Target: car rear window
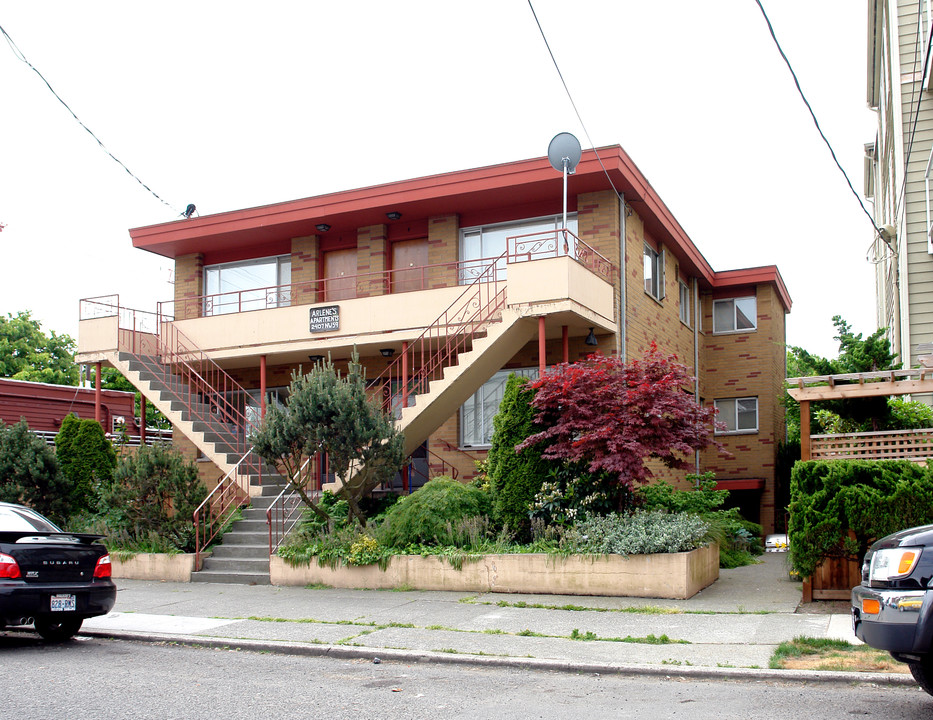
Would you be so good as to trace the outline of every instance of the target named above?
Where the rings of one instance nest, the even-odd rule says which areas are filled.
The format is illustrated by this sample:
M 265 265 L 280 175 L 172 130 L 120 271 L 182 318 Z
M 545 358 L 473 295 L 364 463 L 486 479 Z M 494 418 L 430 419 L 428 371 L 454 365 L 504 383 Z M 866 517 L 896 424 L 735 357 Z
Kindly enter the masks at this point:
M 27 532 L 31 531 L 50 532 L 62 532 L 59 528 L 38 514 L 25 508 L 0 507 L 0 531 L 15 532 Z

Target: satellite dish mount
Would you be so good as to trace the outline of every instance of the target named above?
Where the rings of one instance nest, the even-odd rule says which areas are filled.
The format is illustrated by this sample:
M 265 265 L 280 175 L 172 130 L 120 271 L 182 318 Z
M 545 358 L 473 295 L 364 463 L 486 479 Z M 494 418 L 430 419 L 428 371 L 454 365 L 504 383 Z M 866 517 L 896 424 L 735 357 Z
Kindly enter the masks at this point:
M 582 157 L 582 148 L 577 138 L 570 133 L 562 132 L 553 137 L 549 144 L 548 151 L 548 158 L 552 167 L 563 174 L 563 230 L 567 229 L 567 179 L 569 174 L 574 174 L 576 167 Z

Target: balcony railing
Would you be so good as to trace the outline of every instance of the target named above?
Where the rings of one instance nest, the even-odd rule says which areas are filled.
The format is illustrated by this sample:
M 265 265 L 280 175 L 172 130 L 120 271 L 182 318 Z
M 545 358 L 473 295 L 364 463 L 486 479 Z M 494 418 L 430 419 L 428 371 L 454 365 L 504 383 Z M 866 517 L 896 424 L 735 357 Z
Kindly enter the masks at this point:
M 237 313 L 307 304 L 362 298 L 471 284 L 480 277 L 485 282 L 500 282 L 506 280 L 506 265 L 568 255 L 608 282 L 612 282 L 616 267 L 607 259 L 568 230 L 556 230 L 509 237 L 505 255 L 403 268 L 257 288 L 211 294 L 160 302 L 159 315 L 181 319 Z
M 817 435 L 811 436 L 811 459 L 817 460 L 844 459 L 866 459 L 870 460 L 889 459 L 905 459 L 915 461 L 927 460 L 933 456 L 933 429 L 915 429 L 909 430 Z

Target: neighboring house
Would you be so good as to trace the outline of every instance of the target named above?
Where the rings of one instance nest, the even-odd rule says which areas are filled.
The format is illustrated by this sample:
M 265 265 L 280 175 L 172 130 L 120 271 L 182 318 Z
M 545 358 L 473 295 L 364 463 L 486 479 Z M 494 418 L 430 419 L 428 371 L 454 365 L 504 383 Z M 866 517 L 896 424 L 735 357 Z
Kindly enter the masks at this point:
M 919 355 L 930 353 L 921 346 L 933 342 L 933 209 L 930 194 L 933 177 L 933 109 L 933 58 L 931 54 L 931 33 L 933 29 L 933 2 L 929 0 L 869 0 L 867 97 L 869 106 L 877 111 L 878 128 L 875 140 L 865 146 L 865 196 L 873 202 L 874 221 L 889 242 L 876 237 L 871 253 L 876 265 L 876 298 L 878 327 L 887 327 L 894 352 L 898 354 L 904 367 L 917 367 Z
M 702 403 L 715 404 L 729 429 L 718 436 L 734 457 L 708 452 L 697 457 L 698 469 L 714 471 L 722 486 L 734 490 L 745 511 L 771 531 L 775 525 L 774 466 L 776 444 L 784 438 L 785 317 L 792 303 L 776 266 L 715 272 L 620 146 L 587 151 L 569 181 L 568 233 L 562 232 L 562 179 L 545 157 L 449 173 L 130 230 L 134 246 L 175 260 L 175 298 L 148 314 L 121 308 L 115 296 L 82 301 L 78 361 L 115 365 L 176 424 L 176 443 L 212 462 L 202 464 L 205 480 L 215 484 L 220 474 L 246 482 L 261 472 L 243 439 L 269 403 L 284 400 L 291 373 L 328 354 L 342 368 L 355 348 L 374 391 L 394 406 L 416 469 L 398 480 L 408 490 L 428 476 L 417 467 L 471 477 L 490 444 L 492 421 L 509 371 L 534 376 L 545 366 L 580 359 L 595 351 L 638 359 L 653 341 L 697 373 L 699 387 L 690 389 Z
M 0 421 L 8 425 L 14 424 L 25 418 L 31 430 L 52 443 L 66 415 L 73 414 L 84 419 L 94 419 L 97 406 L 95 399 L 95 389 L 7 379 L 0 379 Z M 124 435 L 138 443 L 139 430 L 134 413 L 135 393 L 115 390 L 102 390 L 100 402 L 100 421 L 105 432 L 117 437 Z

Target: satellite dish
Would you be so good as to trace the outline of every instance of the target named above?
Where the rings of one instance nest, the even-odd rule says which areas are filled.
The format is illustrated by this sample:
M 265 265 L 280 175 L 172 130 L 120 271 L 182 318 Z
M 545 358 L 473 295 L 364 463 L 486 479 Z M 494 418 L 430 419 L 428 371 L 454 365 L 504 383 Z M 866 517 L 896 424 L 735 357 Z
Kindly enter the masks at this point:
M 573 173 L 582 156 L 582 150 L 579 140 L 573 135 L 563 131 L 552 138 L 548 148 L 548 158 L 553 168 L 559 172 Z

